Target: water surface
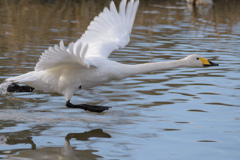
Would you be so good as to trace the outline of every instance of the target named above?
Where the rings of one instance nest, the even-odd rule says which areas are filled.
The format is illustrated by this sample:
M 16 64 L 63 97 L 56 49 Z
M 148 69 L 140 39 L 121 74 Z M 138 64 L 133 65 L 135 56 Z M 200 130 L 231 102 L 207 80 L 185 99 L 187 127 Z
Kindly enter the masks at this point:
M 27 158 L 34 159 L 128 159 L 162 159 L 166 160 L 179 159 L 199 159 L 235 160 L 240 158 L 240 82 L 240 9 L 239 11 L 240 1 L 236 0 L 227 1 L 219 0 L 212 5 L 206 5 L 193 7 L 180 0 L 162 1 L 145 1 L 141 0 L 131 37 L 131 41 L 128 46 L 112 54 L 109 59 L 128 64 L 137 64 L 151 62 L 176 60 L 191 54 L 199 54 L 221 65 L 210 68 L 181 68 L 138 75 L 119 81 L 114 81 L 92 89 L 79 91 L 72 99 L 72 103 L 85 103 L 112 106 L 110 110 L 100 114 L 66 108 L 64 96 L 55 93 L 51 93 L 38 90 L 32 93 L 13 93 L 0 96 L 0 159 L 22 159 Z M 25 73 L 34 69 L 35 65 L 43 51 L 63 39 L 66 43 L 77 40 L 84 32 L 89 23 L 110 1 L 100 2 L 96 0 L 80 1 L 0 1 L 0 82 L 9 77 Z

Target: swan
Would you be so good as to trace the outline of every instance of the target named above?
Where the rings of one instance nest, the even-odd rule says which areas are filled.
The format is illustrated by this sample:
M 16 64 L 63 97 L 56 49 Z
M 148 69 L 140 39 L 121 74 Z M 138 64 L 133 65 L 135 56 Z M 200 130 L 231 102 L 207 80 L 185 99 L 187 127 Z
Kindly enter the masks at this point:
M 218 64 L 212 62 L 197 54 L 190 55 L 184 58 L 167 62 L 157 62 L 132 65 L 124 64 L 114 61 L 108 59 L 108 57 L 113 51 L 126 46 L 130 40 L 130 35 L 135 17 L 139 4 L 139 0 L 121 0 L 118 11 L 113 1 L 110 2 L 110 8 L 105 7 L 103 11 L 93 19 L 82 37 L 75 42 L 70 42 L 66 48 L 62 39 L 59 44 L 49 48 L 43 52 L 33 71 L 17 76 L 8 78 L 4 81 L 12 83 L 8 87 L 8 91 L 27 91 L 31 92 L 35 88 L 51 92 L 55 92 L 65 95 L 66 105 L 69 108 L 78 108 L 94 112 L 101 112 L 110 108 L 107 106 L 94 106 L 85 104 L 75 105 L 70 102 L 71 97 L 80 89 L 86 89 L 106 83 L 113 80 L 119 80 L 138 74 L 146 73 L 154 71 L 171 69 L 181 67 L 192 67 L 217 66 Z M 18 83 L 28 85 L 26 86 L 19 86 Z

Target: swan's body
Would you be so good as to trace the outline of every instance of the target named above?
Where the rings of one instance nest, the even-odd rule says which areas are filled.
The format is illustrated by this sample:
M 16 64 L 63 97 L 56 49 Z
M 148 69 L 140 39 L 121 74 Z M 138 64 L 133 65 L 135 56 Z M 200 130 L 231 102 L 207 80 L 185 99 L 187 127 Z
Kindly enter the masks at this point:
M 109 60 L 108 57 L 112 51 L 116 50 L 125 46 L 129 43 L 130 35 L 137 10 L 139 2 L 138 0 L 131 0 L 126 6 L 126 0 L 122 0 L 119 9 L 118 13 L 114 3 L 115 2 L 111 2 L 110 9 L 105 8 L 103 12 L 91 22 L 87 30 L 80 39 L 75 42 L 76 43 L 71 42 L 66 50 L 62 40 L 59 46 L 49 47 L 49 49 L 44 52 L 36 66 L 34 71 L 18 76 L 6 79 L 6 81 L 25 84 L 33 87 L 39 89 L 63 94 L 67 102 L 67 106 L 70 106 L 70 99 L 77 90 L 81 89 L 85 89 L 100 85 L 113 80 L 122 79 L 137 74 L 145 73 L 158 70 L 163 70 L 180 67 L 198 67 L 214 65 L 213 63 L 198 55 L 191 55 L 183 59 L 167 62 L 148 63 L 135 65 L 128 65 Z

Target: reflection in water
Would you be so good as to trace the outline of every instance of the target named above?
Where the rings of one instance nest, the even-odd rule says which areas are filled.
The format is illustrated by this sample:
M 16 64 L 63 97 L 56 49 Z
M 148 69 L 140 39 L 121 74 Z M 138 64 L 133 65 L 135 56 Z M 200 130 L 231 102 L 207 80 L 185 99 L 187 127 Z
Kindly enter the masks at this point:
M 196 0 L 192 1 L 194 0 L 187 0 L 188 4 L 187 2 L 187 9 L 192 12 L 192 18 L 196 20 L 195 21 L 200 17 L 204 17 L 208 15 L 209 15 L 209 13 L 213 6 L 213 4 L 212 0 L 206 0 L 206 2 L 202 2 L 202 0 L 194 2 Z
M 94 129 L 96 130 L 92 130 L 88 132 L 80 133 L 70 133 L 65 137 L 66 141 L 70 142 L 68 141 L 71 140 L 72 138 L 76 138 L 74 139 L 84 141 L 89 140 L 89 138 L 94 137 L 111 138 L 112 137 L 108 134 L 103 132 L 102 129 Z
M 11 158 L 29 158 L 34 160 L 51 159 L 77 159 L 86 159 L 93 160 L 91 159 L 104 158 L 100 156 L 95 154 L 94 152 L 99 152 L 96 150 L 77 150 L 69 144 L 71 139 L 75 139 L 81 141 L 85 141 L 89 140 L 89 138 L 97 137 L 102 138 L 111 138 L 111 136 L 103 131 L 102 129 L 95 129 L 90 131 L 82 133 L 69 133 L 65 138 L 65 146 L 63 147 L 47 147 L 36 149 L 36 144 L 33 142 L 32 137 L 28 137 L 21 139 L 15 137 L 15 139 L 12 137 L 2 137 L 1 139 L 5 141 L 5 143 L 9 145 L 22 144 L 22 143 L 27 144 L 31 144 L 31 150 L 18 152 L 20 153 L 19 154 L 15 156 L 8 156 Z M 6 150 L 2 153 L 7 152 Z
M 36 144 L 32 141 L 32 137 L 26 137 L 14 139 L 12 136 L 3 137 L 5 136 L 1 137 L 2 140 L 0 141 L 4 142 L 9 145 L 24 144 L 29 144 L 31 145 L 31 149 L 34 150 L 36 149 Z
M 206 5 L 211 4 L 214 2 L 211 0 L 185 0 L 188 2 L 186 3 L 191 3 L 193 5 Z

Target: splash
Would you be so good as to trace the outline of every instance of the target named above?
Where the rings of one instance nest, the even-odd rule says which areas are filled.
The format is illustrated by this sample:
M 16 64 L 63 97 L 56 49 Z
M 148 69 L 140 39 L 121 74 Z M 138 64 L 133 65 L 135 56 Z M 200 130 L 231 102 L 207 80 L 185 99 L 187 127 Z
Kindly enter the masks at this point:
M 6 82 L 5 82 L 1 84 L 0 85 L 0 94 L 3 94 L 1 95 L 6 94 L 10 92 L 7 92 L 7 90 L 8 86 L 13 82 L 8 81 Z

